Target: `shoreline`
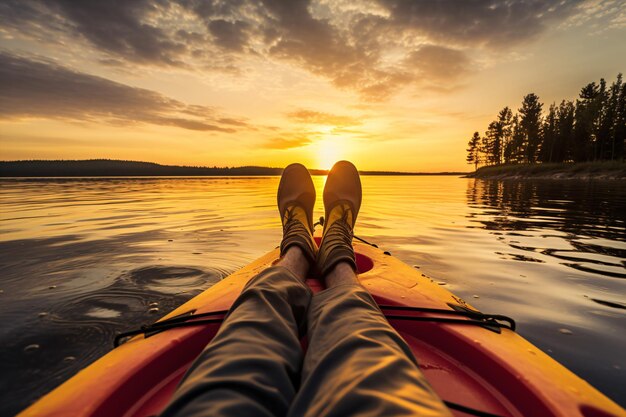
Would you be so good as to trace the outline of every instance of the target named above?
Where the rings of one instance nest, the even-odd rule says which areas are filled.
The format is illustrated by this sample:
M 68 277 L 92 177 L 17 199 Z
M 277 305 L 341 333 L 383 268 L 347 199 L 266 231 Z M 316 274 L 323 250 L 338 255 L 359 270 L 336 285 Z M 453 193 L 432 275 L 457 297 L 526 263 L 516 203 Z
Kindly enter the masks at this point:
M 626 162 L 604 161 L 602 162 L 564 163 L 530 164 L 498 165 L 481 167 L 476 171 L 465 176 L 466 178 L 489 179 L 542 179 L 565 180 L 626 180 Z

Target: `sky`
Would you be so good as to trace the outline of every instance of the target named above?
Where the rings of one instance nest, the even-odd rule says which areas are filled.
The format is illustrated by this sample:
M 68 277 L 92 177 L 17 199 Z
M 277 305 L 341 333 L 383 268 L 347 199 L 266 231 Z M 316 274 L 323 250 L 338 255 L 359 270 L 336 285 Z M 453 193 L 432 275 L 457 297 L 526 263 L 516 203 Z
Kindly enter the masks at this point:
M 474 131 L 482 131 L 504 105 L 517 110 L 525 93 L 535 92 L 545 104 L 575 98 L 583 85 L 604 78 L 610 82 L 626 68 L 626 2 L 619 0 L 514 0 L 500 1 L 334 0 L 0 0 L 0 160 L 109 158 L 184 165 L 219 166 L 257 165 L 278 167 L 299 161 L 311 168 L 329 168 L 336 160 L 349 159 L 361 169 L 430 172 L 471 170 L 465 162 L 466 144 Z

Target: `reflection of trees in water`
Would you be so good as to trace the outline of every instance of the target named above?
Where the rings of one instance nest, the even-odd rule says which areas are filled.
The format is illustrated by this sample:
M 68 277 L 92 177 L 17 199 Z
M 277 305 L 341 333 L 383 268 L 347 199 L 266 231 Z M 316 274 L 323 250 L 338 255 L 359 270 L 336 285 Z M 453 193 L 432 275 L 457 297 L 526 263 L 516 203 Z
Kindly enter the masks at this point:
M 468 182 L 467 198 L 469 207 L 481 209 L 480 214 L 489 214 L 494 216 L 488 221 L 481 220 L 488 230 L 510 231 L 535 230 L 558 230 L 568 233 L 622 241 L 626 239 L 626 190 L 617 183 L 612 182 L 534 181 L 512 181 L 482 180 L 478 179 Z
M 567 240 L 576 250 L 570 251 L 542 248 L 539 252 L 572 262 L 568 265 L 577 269 L 600 273 L 604 275 L 626 277 L 624 273 L 589 269 L 588 264 L 604 265 L 623 268 L 626 250 L 600 244 L 596 241 L 582 238 L 587 237 L 601 238 L 617 242 L 626 242 L 626 190 L 621 182 L 605 181 L 585 181 L 539 180 L 535 181 L 493 180 L 468 180 L 467 198 L 468 206 L 474 209 L 470 215 L 487 230 L 502 232 L 512 235 L 522 231 L 531 231 L 542 236 L 554 236 L 554 231 L 565 232 L 565 236 L 558 236 Z M 618 258 L 615 262 L 576 257 L 579 252 L 606 255 Z M 509 244 L 516 249 L 529 250 L 537 252 L 536 248 Z M 577 261 L 586 262 L 586 266 Z

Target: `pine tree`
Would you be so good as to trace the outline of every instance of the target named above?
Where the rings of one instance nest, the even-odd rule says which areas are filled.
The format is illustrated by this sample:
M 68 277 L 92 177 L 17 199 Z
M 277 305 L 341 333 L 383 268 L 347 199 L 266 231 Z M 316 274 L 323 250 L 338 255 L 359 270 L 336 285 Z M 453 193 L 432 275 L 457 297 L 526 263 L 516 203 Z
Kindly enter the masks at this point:
M 488 129 L 481 139 L 480 152 L 483 156 L 482 161 L 485 165 L 493 165 L 492 156 L 491 158 L 493 144 L 492 143 L 492 139 L 488 133 Z M 490 126 L 492 122 L 491 121 Z
M 466 160 L 468 164 L 474 164 L 474 168 L 476 171 L 480 161 L 480 144 L 481 140 L 479 132 L 474 132 L 473 136 L 469 141 L 467 150 L 468 154 Z
M 557 110 L 557 137 L 554 150 L 554 161 L 556 162 L 573 161 L 573 151 L 572 147 L 574 131 L 574 121 L 575 107 L 573 102 L 563 100 L 560 104 Z
M 483 138 L 483 151 L 485 154 L 485 161 L 490 165 L 494 165 L 498 163 L 497 159 L 497 155 L 499 150 L 500 143 L 499 132 L 499 127 L 497 121 L 493 121 L 488 125 L 488 129 L 485 131 L 485 135 Z
M 500 145 L 501 152 L 498 159 L 498 163 L 501 163 L 503 158 L 507 163 L 505 155 L 508 144 L 512 141 L 513 127 L 513 115 L 511 109 L 507 106 L 500 111 L 498 115 L 498 119 L 499 127 L 501 135 L 501 147 Z
M 623 149 L 624 135 L 623 125 L 625 124 L 623 117 L 620 121 L 620 95 L 622 91 L 622 74 L 620 73 L 612 84 L 607 94 L 607 101 L 605 113 L 603 115 L 601 126 L 602 136 L 606 135 L 606 148 L 603 153 L 602 159 L 607 159 L 614 160 L 621 149 Z M 622 127 L 620 138 L 620 122 Z M 621 138 L 621 146 L 619 144 Z
M 595 123 L 597 116 L 596 104 L 599 91 L 598 85 L 594 82 L 592 82 L 583 87 L 576 102 L 574 140 L 574 162 L 581 162 L 593 159 L 593 151 L 595 139 L 594 132 Z
M 549 162 L 554 162 L 555 147 L 557 146 L 557 135 L 558 123 L 556 105 L 553 103 L 550 107 L 548 113 L 543 122 L 541 128 L 541 144 L 539 152 L 539 160 L 544 163 Z
M 594 122 L 594 135 L 595 141 L 594 160 L 605 159 L 605 155 L 610 148 L 610 136 L 613 120 L 612 110 L 608 104 L 609 100 L 609 93 L 606 87 L 606 81 L 602 78 L 600 81 L 598 95 L 594 104 L 597 113 Z
M 505 148 L 505 162 L 510 163 L 520 163 L 524 161 L 525 150 L 524 145 L 524 136 L 520 124 L 519 117 L 516 113 L 512 118 L 511 125 L 511 139 Z
M 541 123 L 541 116 L 543 104 L 539 102 L 539 97 L 533 93 L 531 93 L 523 97 L 522 106 L 519 110 L 520 115 L 520 127 L 524 138 L 525 152 L 525 161 L 529 163 L 533 163 L 536 161 L 537 153 L 541 139 L 540 135 Z

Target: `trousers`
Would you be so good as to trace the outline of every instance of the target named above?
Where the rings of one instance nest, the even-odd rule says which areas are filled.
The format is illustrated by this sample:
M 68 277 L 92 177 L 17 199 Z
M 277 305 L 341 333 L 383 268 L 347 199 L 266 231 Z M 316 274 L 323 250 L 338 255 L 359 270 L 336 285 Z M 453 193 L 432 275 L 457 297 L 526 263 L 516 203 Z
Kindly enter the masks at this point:
M 283 266 L 271 266 L 250 280 L 234 303 L 218 332 L 187 372 L 162 416 L 210 417 L 292 417 L 401 416 L 450 417 L 451 413 L 427 382 L 407 344 L 388 322 L 370 294 L 359 284 L 340 285 L 326 289 L 314 295 L 308 286 Z M 306 335 L 308 343 L 305 353 L 300 340 Z

